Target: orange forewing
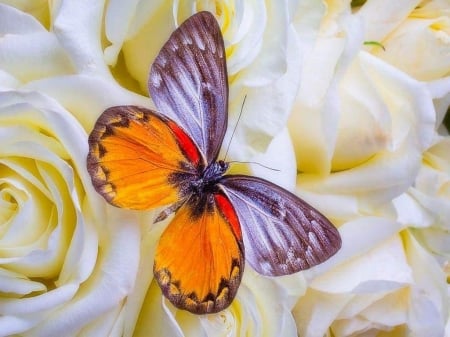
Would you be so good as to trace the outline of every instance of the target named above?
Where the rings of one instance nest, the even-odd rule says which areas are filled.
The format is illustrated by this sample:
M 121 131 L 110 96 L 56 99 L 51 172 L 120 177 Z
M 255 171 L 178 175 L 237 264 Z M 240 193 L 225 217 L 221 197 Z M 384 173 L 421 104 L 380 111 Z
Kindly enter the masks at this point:
M 195 209 L 189 201 L 178 210 L 175 216 L 161 236 L 155 256 L 154 271 L 155 276 L 165 296 L 176 306 L 194 313 L 201 314 L 218 312 L 226 308 L 231 302 L 235 296 L 240 283 L 244 267 L 244 261 L 242 239 L 237 217 L 228 199 L 222 194 L 210 194 L 208 199 L 207 206 L 203 211 L 197 214 Z
M 182 145 L 178 139 L 182 131 L 169 128 L 172 123 L 153 111 L 144 108 L 133 106 L 111 107 L 104 112 L 98 120 L 89 138 L 88 168 L 95 188 L 109 202 L 118 207 L 141 210 L 170 204 L 178 201 L 180 197 L 178 188 L 169 182 L 172 173 L 178 172 L 195 173 L 193 160 L 199 160 L 200 156 L 192 144 L 187 144 L 185 139 L 181 139 Z M 190 153 L 183 150 L 183 146 L 189 148 Z

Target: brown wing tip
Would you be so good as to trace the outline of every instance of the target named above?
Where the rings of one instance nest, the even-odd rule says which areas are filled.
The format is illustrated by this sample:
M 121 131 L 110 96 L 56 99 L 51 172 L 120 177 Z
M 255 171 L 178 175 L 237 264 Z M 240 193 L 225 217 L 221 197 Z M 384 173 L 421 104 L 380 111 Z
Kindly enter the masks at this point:
M 87 169 L 91 178 L 92 185 L 98 193 L 104 197 L 106 201 L 112 205 L 115 205 L 113 201 L 116 195 L 116 188 L 112 182 L 108 182 L 108 172 L 105 168 L 101 166 L 95 154 L 89 152 L 87 159 Z
M 170 271 L 166 268 L 158 270 L 154 270 L 154 275 L 165 297 L 176 307 L 180 309 L 185 310 L 197 315 L 217 313 L 227 308 L 232 302 L 237 292 L 242 276 L 243 269 L 237 264 L 235 264 L 232 269 L 231 275 L 229 280 L 222 279 L 219 289 L 217 294 L 210 293 L 202 299 L 199 299 L 195 292 L 187 293 L 184 292 L 179 281 L 172 280 Z
M 130 117 L 143 120 L 148 119 L 147 112 L 144 108 L 140 108 L 133 106 L 115 106 L 107 109 L 103 112 L 97 120 L 88 138 L 89 149 L 86 163 L 88 172 L 91 178 L 92 184 L 96 191 L 105 198 L 106 201 L 115 206 L 113 202 L 116 195 L 116 188 L 113 183 L 108 181 L 109 171 L 101 163 L 103 158 L 107 152 L 106 148 L 102 145 L 102 140 L 114 134 L 114 129 L 118 127 L 127 127 Z

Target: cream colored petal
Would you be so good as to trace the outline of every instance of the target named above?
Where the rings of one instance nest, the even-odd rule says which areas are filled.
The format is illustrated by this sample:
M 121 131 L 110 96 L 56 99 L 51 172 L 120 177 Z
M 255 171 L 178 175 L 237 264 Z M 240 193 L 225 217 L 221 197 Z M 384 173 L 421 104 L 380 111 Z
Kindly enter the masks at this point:
M 2 23 L 0 26 L 0 35 L 2 35 L 0 42 L 0 62 L 2 65 L 2 70 L 13 76 L 19 81 L 23 83 L 38 79 L 56 75 L 73 73 L 74 69 L 70 60 L 57 38 L 43 27 L 33 17 L 8 6 L 0 5 L 0 19 Z
M 69 54 L 77 73 L 90 74 L 95 74 L 110 79 L 111 76 L 104 59 L 101 43 L 101 25 L 103 18 L 103 11 L 104 3 L 100 1 L 93 2 L 88 0 L 81 0 L 74 2 L 61 1 L 54 3 L 51 9 L 51 13 L 53 21 L 53 31 L 64 48 Z

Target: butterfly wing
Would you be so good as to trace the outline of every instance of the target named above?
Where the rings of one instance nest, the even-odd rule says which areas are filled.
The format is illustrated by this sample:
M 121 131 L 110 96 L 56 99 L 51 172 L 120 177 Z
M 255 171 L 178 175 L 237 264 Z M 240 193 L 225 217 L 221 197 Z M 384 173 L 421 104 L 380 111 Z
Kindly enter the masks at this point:
M 216 159 L 227 127 L 228 85 L 224 44 L 220 29 L 214 16 L 208 12 L 199 12 L 188 19 L 175 30 L 161 50 L 154 62 L 151 69 L 148 83 L 150 94 L 159 111 L 183 127 L 204 155 L 208 163 Z
M 97 121 L 89 137 L 89 152 L 87 160 L 87 166 L 94 187 L 107 201 L 115 206 L 141 210 L 173 203 L 183 198 L 183 184 L 188 184 L 191 179 L 195 179 L 197 174 L 197 167 L 202 165 L 201 157 L 196 147 L 185 133 L 173 121 L 150 110 L 135 106 L 118 106 L 107 109 Z
M 267 181 L 254 177 L 239 175 L 230 175 L 223 178 L 220 183 L 234 207 L 239 218 L 243 234 L 243 240 L 246 251 L 246 258 L 252 267 L 261 274 L 269 276 L 278 276 L 290 274 L 309 268 L 326 260 L 337 252 L 341 245 L 340 234 L 327 218 L 311 206 L 293 194 Z
M 158 244 L 154 264 L 154 275 L 164 294 L 176 307 L 198 314 L 214 313 L 225 309 L 234 298 L 240 283 L 244 267 L 244 257 L 241 232 L 237 216 L 229 200 L 221 193 L 216 194 L 194 195 L 178 210 L 173 219 L 163 233 Z

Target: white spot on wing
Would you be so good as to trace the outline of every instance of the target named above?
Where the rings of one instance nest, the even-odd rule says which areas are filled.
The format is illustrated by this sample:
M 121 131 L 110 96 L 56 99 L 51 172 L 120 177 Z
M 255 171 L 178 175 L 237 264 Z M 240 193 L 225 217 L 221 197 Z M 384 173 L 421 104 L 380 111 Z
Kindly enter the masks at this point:
M 311 247 L 309 246 L 306 251 L 305 254 L 306 262 L 310 265 L 308 266 L 313 266 L 317 264 L 316 261 L 316 259 L 313 252 Z
M 155 62 L 161 66 L 161 67 L 165 67 L 167 63 L 167 57 L 166 59 L 164 52 L 163 54 L 162 50 L 156 59 Z
M 308 235 L 309 242 L 312 247 L 315 247 L 320 249 L 320 243 L 315 233 L 311 232 L 309 232 Z
M 207 90 L 209 91 L 213 91 L 214 88 L 213 87 L 209 82 L 202 82 L 202 87 Z
M 178 44 L 173 41 L 172 41 L 170 45 L 170 49 L 174 52 L 178 50 L 179 48 Z
M 182 41 L 182 43 L 185 45 L 191 45 L 193 42 L 189 35 L 183 34 L 181 35 Z
M 271 273 L 273 269 L 271 265 L 269 265 L 271 264 L 265 261 L 261 261 L 260 259 L 260 267 L 266 274 L 270 274 Z
M 204 51 L 205 49 L 205 44 L 202 37 L 198 33 L 198 31 L 193 31 L 193 36 L 195 40 L 196 45 L 200 50 Z
M 324 232 L 322 226 L 316 220 L 312 220 L 311 223 L 312 226 L 317 239 L 318 239 L 317 236 L 319 236 L 321 240 L 319 241 L 328 241 L 328 240 L 325 233 Z
M 295 260 L 295 253 L 293 247 L 289 247 L 289 248 L 286 253 L 287 258 L 287 262 L 288 261 L 290 262 Z
M 150 79 L 154 87 L 159 88 L 162 80 L 162 78 L 159 72 L 157 71 L 153 71 L 152 73 L 151 71 Z

